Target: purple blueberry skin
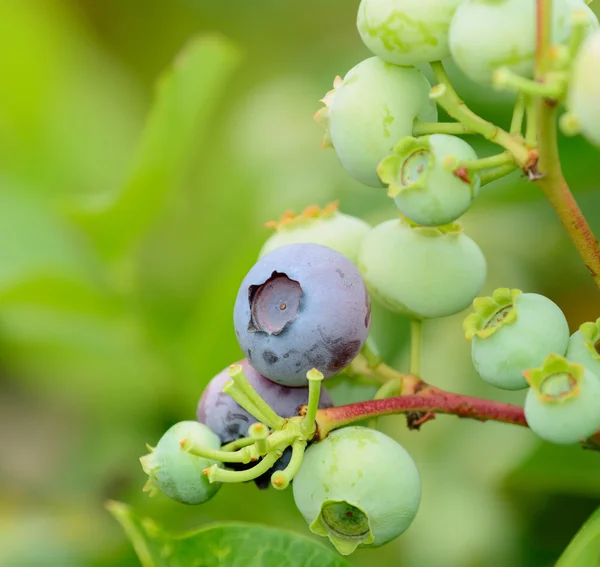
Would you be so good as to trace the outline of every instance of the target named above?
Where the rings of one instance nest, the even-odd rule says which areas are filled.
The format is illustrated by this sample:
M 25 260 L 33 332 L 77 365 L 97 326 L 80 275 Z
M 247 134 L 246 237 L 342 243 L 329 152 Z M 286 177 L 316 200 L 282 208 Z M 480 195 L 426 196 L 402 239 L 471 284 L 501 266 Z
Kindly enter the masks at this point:
M 315 367 L 327 378 L 339 373 L 357 356 L 366 341 L 370 326 L 370 300 L 363 278 L 355 265 L 339 252 L 322 245 L 303 243 L 283 246 L 263 256 L 250 270 L 239 289 L 234 310 L 234 325 L 239 344 L 247 360 L 257 371 L 271 380 L 287 386 L 298 387 L 307 385 L 306 373 Z
M 226 369 L 214 377 L 205 388 L 197 408 L 197 420 L 209 427 L 221 440 L 225 444 L 237 439 L 247 436 L 249 426 L 259 421 L 239 406 L 230 396 L 222 391 L 223 386 L 230 378 Z M 298 415 L 298 408 L 308 402 L 308 388 L 291 388 L 277 384 L 262 376 L 251 367 L 245 359 L 237 363 L 242 365 L 245 374 L 249 382 L 258 393 L 276 413 L 282 417 L 286 418 Z M 319 408 L 325 408 L 334 406 L 331 395 L 322 387 Z

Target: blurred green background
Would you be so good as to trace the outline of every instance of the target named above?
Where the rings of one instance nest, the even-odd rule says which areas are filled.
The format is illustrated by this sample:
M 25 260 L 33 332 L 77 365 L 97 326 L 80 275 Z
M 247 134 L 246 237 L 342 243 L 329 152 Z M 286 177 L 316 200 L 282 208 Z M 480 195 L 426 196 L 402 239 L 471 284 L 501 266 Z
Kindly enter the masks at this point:
M 321 129 L 310 119 L 335 78 L 369 55 L 353 26 L 358 0 L 286 2 L 279 0 L 0 0 L 0 566 L 131 567 L 138 563 L 119 526 L 103 508 L 107 498 L 125 501 L 172 530 L 182 530 L 217 520 L 249 520 L 309 533 L 288 492 L 259 491 L 252 485 L 226 487 L 206 506 L 186 507 L 159 496 L 151 500 L 141 492 L 145 479 L 137 458 L 174 422 L 192 418 L 204 385 L 215 373 L 241 357 L 232 328 L 232 308 L 237 288 L 269 232 L 262 225 L 284 211 L 341 199 L 341 210 L 376 223 L 396 214 L 384 192 L 362 187 L 345 174 L 332 151 L 320 151 Z M 351 555 L 353 565 L 402 565 L 406 567 L 549 567 L 600 499 L 600 456 L 574 448 L 556 448 L 535 439 L 528 431 L 492 423 L 485 424 L 441 416 L 418 433 L 407 431 L 402 417 L 381 419 L 380 426 L 410 449 L 423 475 L 423 508 L 409 531 L 391 545 Z M 515 176 L 487 187 L 463 224 L 487 255 L 490 266 L 486 292 L 503 285 L 548 294 L 566 311 L 572 328 L 600 315 L 600 296 L 539 190 Z M 424 377 L 446 389 L 522 403 L 524 393 L 501 393 L 475 377 L 459 315 L 426 324 Z M 227 37 L 235 47 L 196 63 L 203 72 L 195 85 L 171 84 L 163 89 L 174 106 L 155 111 L 149 137 L 137 148 L 152 103 L 156 79 L 192 37 L 205 33 Z M 600 232 L 600 154 L 580 139 L 561 140 L 565 172 L 595 231 Z M 375 309 L 374 334 L 387 361 L 401 369 L 406 362 L 407 321 Z M 481 90 L 453 72 L 459 90 L 476 110 L 505 125 L 510 117 L 511 97 Z M 332 388 L 339 402 L 357 393 L 344 385 Z M 194 121 L 179 110 L 198 106 Z M 480 143 L 481 154 L 492 150 Z

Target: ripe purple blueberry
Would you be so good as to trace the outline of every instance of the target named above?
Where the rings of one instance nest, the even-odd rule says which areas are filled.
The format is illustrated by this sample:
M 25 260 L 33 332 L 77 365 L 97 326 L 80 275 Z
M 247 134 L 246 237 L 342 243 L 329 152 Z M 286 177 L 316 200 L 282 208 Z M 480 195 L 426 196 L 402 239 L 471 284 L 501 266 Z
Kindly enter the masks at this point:
M 325 246 L 309 243 L 285 245 L 263 256 L 247 274 L 238 292 L 234 312 L 234 325 L 239 344 L 247 360 L 260 374 L 280 384 L 294 387 L 307 385 L 306 373 L 315 367 L 327 378 L 343 370 L 359 353 L 367 338 L 370 326 L 370 301 L 362 276 L 354 264 L 339 252 Z
M 231 396 L 223 392 L 223 386 L 231 379 L 226 369 L 214 377 L 205 388 L 197 408 L 197 415 L 198 421 L 204 424 L 217 434 L 223 444 L 247 436 L 249 426 L 257 422 L 256 418 L 238 405 Z M 298 408 L 308 402 L 308 387 L 292 388 L 275 383 L 260 374 L 250 366 L 246 360 L 238 362 L 243 368 L 246 377 L 251 385 L 256 391 L 279 416 L 286 418 L 297 415 Z M 334 405 L 329 393 L 322 386 L 319 407 L 326 408 Z

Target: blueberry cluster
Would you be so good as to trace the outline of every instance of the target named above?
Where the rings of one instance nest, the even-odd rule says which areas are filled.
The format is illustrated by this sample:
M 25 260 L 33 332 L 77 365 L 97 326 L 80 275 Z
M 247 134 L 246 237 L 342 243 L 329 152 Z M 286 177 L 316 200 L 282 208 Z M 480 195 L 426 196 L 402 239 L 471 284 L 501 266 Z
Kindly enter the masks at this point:
M 351 369 L 356 360 L 368 363 L 374 352 L 365 347 L 370 332 L 371 298 L 390 311 L 412 318 L 414 330 L 426 319 L 451 316 L 473 304 L 475 310 L 464 321 L 465 336 L 471 341 L 473 365 L 486 382 L 507 390 L 528 389 L 524 413 L 533 432 L 554 443 L 576 443 L 589 437 L 600 428 L 600 323 L 587 323 L 570 338 L 566 318 L 554 303 L 541 295 L 502 288 L 489 297 L 478 297 L 488 274 L 484 254 L 455 221 L 472 206 L 484 184 L 522 165 L 510 150 L 491 158 L 479 158 L 469 143 L 453 134 L 473 133 L 465 123 L 438 124 L 436 104 L 453 88 L 448 82 L 432 87 L 416 65 L 452 56 L 467 76 L 484 84 L 517 72 L 524 82 L 533 72 L 535 36 L 534 0 L 361 0 L 357 24 L 363 42 L 375 55 L 336 79 L 315 119 L 326 128 L 323 147 L 333 147 L 347 173 L 365 185 L 387 191 L 400 215 L 373 228 L 363 220 L 340 213 L 335 203 L 322 209 L 310 206 L 298 216 L 289 211 L 269 226 L 275 229 L 241 284 L 235 302 L 233 323 L 243 358 L 210 380 L 199 401 L 196 420 L 174 424 L 142 460 L 150 492 L 160 491 L 184 504 L 199 504 L 211 498 L 223 483 L 254 481 L 260 487 L 286 488 L 293 482 L 294 501 L 313 533 L 328 537 L 342 555 L 359 548 L 382 545 L 406 531 L 416 515 L 421 499 L 420 476 L 412 459 L 398 443 L 375 429 L 351 425 L 363 418 L 350 407 L 336 408 L 322 381 Z M 582 0 L 554 0 L 552 36 L 558 51 L 578 33 L 593 36 L 582 57 L 598 54 L 597 21 Z M 571 94 L 571 107 L 593 125 L 598 112 L 576 88 Z M 528 152 L 520 120 L 506 142 Z M 394 395 L 389 380 L 378 393 L 379 398 Z M 418 380 L 418 355 L 407 378 Z M 419 330 L 412 337 L 415 354 L 420 352 Z M 584 13 L 586 25 L 573 27 L 579 13 Z M 491 138 L 498 128 L 488 123 Z
M 600 429 L 600 320 L 596 323 L 585 323 L 570 339 L 567 320 L 558 306 L 546 297 L 533 293 L 524 293 L 516 289 L 500 288 L 490 297 L 475 298 L 474 311 L 465 320 L 463 324 L 467 340 L 472 341 L 472 360 L 477 371 L 486 382 L 503 389 L 516 390 L 529 387 L 525 404 L 525 415 L 530 428 L 543 439 L 558 444 L 570 444 L 584 441 Z

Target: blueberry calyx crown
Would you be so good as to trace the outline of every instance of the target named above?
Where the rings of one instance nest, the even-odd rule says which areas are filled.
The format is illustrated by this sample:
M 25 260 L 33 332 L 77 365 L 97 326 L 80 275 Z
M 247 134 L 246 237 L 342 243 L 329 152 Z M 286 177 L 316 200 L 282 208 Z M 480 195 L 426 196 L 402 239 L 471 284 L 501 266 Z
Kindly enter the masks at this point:
M 338 213 L 339 205 L 339 201 L 335 201 L 321 208 L 316 205 L 307 206 L 301 213 L 297 215 L 292 211 L 288 210 L 284 212 L 278 221 L 270 221 L 265 223 L 265 227 L 274 229 L 278 231 L 287 229 L 301 225 L 309 224 L 315 220 L 332 218 Z
M 143 488 L 143 492 L 148 492 L 151 497 L 155 495 L 160 489 L 152 473 L 159 468 L 159 464 L 155 452 L 155 448 L 151 447 L 150 445 L 146 444 L 149 453 L 139 458 L 143 471 L 148 475 L 148 479 Z
M 583 366 L 579 364 L 570 362 L 564 357 L 552 352 L 544 361 L 541 367 L 524 371 L 523 374 L 531 388 L 537 395 L 540 401 L 544 403 L 561 403 L 569 399 L 577 397 L 580 392 L 580 386 L 583 379 L 585 370 Z
M 343 84 L 343 78 L 337 75 L 333 84 L 333 89 L 327 92 L 323 99 L 320 100 L 325 106 L 315 113 L 314 120 L 326 130 L 322 143 L 322 148 L 333 148 L 333 145 L 330 133 L 330 111 L 336 92 Z
M 377 172 L 382 182 L 388 186 L 388 196 L 395 197 L 405 190 L 425 189 L 428 175 L 435 162 L 435 154 L 433 154 L 427 137 L 414 138 L 409 136 L 401 139 L 393 148 L 394 153 L 384 158 L 377 168 Z
M 600 360 L 600 318 L 593 322 L 586 322 L 580 326 L 579 330 L 585 339 L 584 343 L 591 355 L 596 360 Z
M 422 236 L 437 237 L 449 235 L 457 235 L 463 232 L 463 228 L 461 224 L 456 222 L 434 227 L 423 226 L 416 223 L 401 213 L 398 214 L 403 224 L 415 231 Z
M 331 542 L 342 555 L 350 555 L 360 544 L 367 545 L 374 542 L 374 537 L 370 527 L 368 516 L 360 508 L 346 501 L 328 500 L 322 504 L 318 517 L 310 525 L 311 532 L 328 538 Z
M 518 313 L 517 307 L 514 300 L 523 293 L 520 289 L 499 288 L 494 291 L 491 297 L 478 297 L 473 301 L 473 305 L 475 312 L 468 315 L 463 322 L 463 328 L 465 332 L 465 338 L 470 341 L 475 336 L 484 339 L 489 337 L 504 326 L 514 323 L 517 319 Z
M 284 273 L 273 271 L 270 277 L 264 283 L 248 286 L 248 298 L 250 309 L 250 320 L 247 327 L 248 332 L 262 332 L 272 335 L 279 335 L 286 326 L 295 320 L 299 313 L 302 288 L 299 282 L 291 279 Z

